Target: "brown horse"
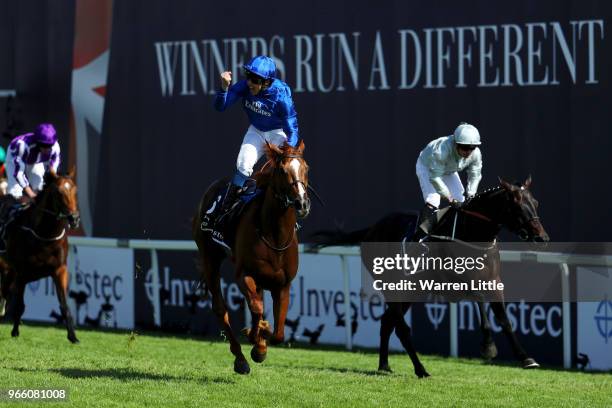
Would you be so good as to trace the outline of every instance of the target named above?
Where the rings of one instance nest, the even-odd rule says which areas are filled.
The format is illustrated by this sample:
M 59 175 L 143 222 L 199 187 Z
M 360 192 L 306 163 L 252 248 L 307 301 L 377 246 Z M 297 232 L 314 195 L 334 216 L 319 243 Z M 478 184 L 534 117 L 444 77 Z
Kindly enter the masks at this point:
M 69 275 L 67 267 L 68 242 L 66 232 L 68 226 L 76 228 L 79 222 L 76 189 L 73 172 L 67 176 L 59 176 L 54 173 L 46 173 L 44 180 L 44 188 L 37 196 L 32 204 L 20 214 L 11 225 L 6 234 L 6 251 L 0 259 L 0 309 L 3 309 L 4 301 L 13 299 L 13 315 L 14 325 L 11 333 L 13 337 L 19 336 L 19 325 L 25 308 L 24 299 L 25 287 L 27 283 L 51 276 L 54 282 L 62 314 L 68 333 L 68 339 L 73 343 L 77 343 L 72 316 L 66 302 Z M 0 310 L 3 316 L 4 311 Z
M 308 166 L 303 157 L 304 145 L 302 141 L 297 148 L 286 145 L 281 148 L 268 144 L 266 151 L 267 161 L 255 178 L 258 187 L 263 192 L 248 204 L 240 215 L 229 221 L 226 236 L 232 249 L 232 260 L 235 266 L 235 278 L 246 300 L 252 316 L 252 327 L 245 331 L 252 345 L 251 356 L 255 362 L 263 362 L 267 352 L 267 339 L 273 344 L 284 342 L 284 327 L 289 299 L 290 285 L 298 271 L 298 241 L 296 233 L 297 218 L 305 218 L 310 210 L 310 200 L 308 196 Z M 231 327 L 227 310 L 220 286 L 220 266 L 226 255 L 225 251 L 211 239 L 209 234 L 201 230 L 199 221 L 204 211 L 210 207 L 228 181 L 220 180 L 211 186 L 200 201 L 193 225 L 193 237 L 198 247 L 201 264 L 202 279 L 212 296 L 212 307 L 230 343 L 230 350 L 235 355 L 234 371 L 243 375 L 250 372 L 250 368 L 235 334 Z M 268 323 L 263 320 L 263 290 L 270 291 L 273 299 L 274 331 L 270 332 Z

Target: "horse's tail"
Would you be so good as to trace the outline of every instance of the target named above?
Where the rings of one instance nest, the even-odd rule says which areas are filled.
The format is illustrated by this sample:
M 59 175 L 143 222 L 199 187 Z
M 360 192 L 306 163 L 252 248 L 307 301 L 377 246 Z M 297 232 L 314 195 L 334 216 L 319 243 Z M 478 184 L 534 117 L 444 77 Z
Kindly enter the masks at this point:
M 323 230 L 314 232 L 310 237 L 314 246 L 320 248 L 330 246 L 343 246 L 358 245 L 363 242 L 371 228 L 368 228 L 347 232 L 340 229 L 332 230 Z

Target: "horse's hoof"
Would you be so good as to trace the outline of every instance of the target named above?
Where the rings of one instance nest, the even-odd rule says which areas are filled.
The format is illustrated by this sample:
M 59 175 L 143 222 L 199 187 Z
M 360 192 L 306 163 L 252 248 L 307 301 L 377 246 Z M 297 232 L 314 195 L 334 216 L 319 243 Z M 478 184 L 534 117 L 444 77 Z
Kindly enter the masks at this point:
M 234 371 L 239 374 L 249 374 L 250 372 L 250 368 L 248 362 L 244 359 L 240 359 L 236 358 L 234 364 Z
M 538 368 L 541 366 L 532 358 L 527 358 L 522 361 L 522 368 L 527 369 L 531 369 Z
M 79 344 L 80 342 L 77 337 L 73 335 L 74 336 L 70 336 L 69 334 L 68 339 L 72 344 Z
M 430 377 L 430 375 L 422 366 L 421 368 L 417 370 L 415 368 L 415 373 L 416 375 L 419 379 L 424 378 Z
M 267 356 L 267 352 L 261 353 L 259 353 L 256 347 L 253 347 L 251 350 L 251 357 L 253 361 L 257 363 L 261 363 L 265 360 Z
M 269 340 L 270 344 L 275 346 L 284 343 L 284 338 L 280 338 L 275 336 L 271 336 L 271 337 Z
M 485 344 L 481 346 L 480 353 L 482 358 L 487 360 L 491 360 L 495 358 L 498 354 L 498 351 L 494 342 L 490 342 L 492 343 Z
M 20 333 L 19 334 L 19 330 L 15 330 L 15 329 L 11 331 L 11 336 L 14 337 L 19 337 Z
M 388 364 L 382 364 L 378 366 L 378 371 L 383 372 L 390 373 L 394 373 Z

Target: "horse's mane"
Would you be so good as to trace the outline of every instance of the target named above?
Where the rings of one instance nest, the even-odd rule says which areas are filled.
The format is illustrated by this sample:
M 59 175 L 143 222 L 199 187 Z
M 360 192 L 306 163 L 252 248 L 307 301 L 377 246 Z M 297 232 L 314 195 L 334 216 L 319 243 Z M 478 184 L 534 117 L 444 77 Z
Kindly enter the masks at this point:
M 481 192 L 476 194 L 472 199 L 473 200 L 481 198 L 485 198 L 489 196 L 494 193 L 501 191 L 504 187 L 501 185 L 496 185 L 498 186 L 491 187 Z M 514 180 L 511 184 L 517 187 L 522 187 L 522 183 L 518 181 Z
M 503 187 L 500 185 L 492 187 L 491 187 L 481 192 L 476 194 L 472 199 L 472 200 L 486 197 L 493 193 L 500 191 Z
M 300 153 L 297 148 L 295 148 L 286 143 L 277 147 L 282 153 L 282 154 L 275 150 L 272 145 L 266 144 L 264 147 L 265 153 L 267 160 L 254 176 L 257 181 L 257 187 L 264 189 L 270 184 L 273 173 L 280 163 L 281 159 L 284 157 L 294 155 L 299 155 Z
M 468 206 L 473 203 L 475 204 L 480 203 L 484 199 L 488 198 L 492 195 L 499 192 L 503 191 L 505 188 L 501 185 L 496 185 L 498 186 L 491 187 L 485 190 L 478 193 L 469 201 Z M 512 185 L 519 187 L 523 185 L 518 181 L 513 181 Z
M 483 200 L 488 198 L 492 195 L 497 193 L 503 190 L 503 186 L 499 185 L 497 186 L 491 187 L 485 190 L 478 193 L 470 200 L 469 201 L 466 206 L 466 209 L 470 209 L 472 206 L 480 204 Z

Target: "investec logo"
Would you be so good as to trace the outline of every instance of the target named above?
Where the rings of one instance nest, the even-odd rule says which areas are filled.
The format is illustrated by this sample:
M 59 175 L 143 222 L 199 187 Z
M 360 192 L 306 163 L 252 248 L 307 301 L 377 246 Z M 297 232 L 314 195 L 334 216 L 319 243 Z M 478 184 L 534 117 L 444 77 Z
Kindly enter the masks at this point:
M 607 300 L 609 299 L 605 295 L 604 299 L 599 304 L 597 308 L 596 313 L 594 317 L 596 324 L 598 332 L 604 339 L 606 344 L 608 344 L 608 340 L 612 338 L 612 301 Z
M 506 311 L 514 331 L 527 335 L 559 337 L 561 334 L 561 307 L 554 305 L 546 308 L 540 304 L 531 305 L 523 301 L 516 303 L 506 303 Z M 463 301 L 458 304 L 458 330 L 473 331 L 478 328 L 480 320 L 480 316 L 477 308 L 474 302 Z M 428 318 L 436 331 L 445 318 L 446 314 L 447 304 L 435 302 L 425 304 Z M 488 315 L 492 330 L 499 333 L 502 329 L 496 323 L 492 310 L 488 308 Z M 611 330 L 608 337 L 612 337 L 612 312 L 607 322 L 606 330 Z M 611 302 L 608 307 L 612 307 Z
M 150 302 L 153 302 L 155 298 L 155 292 L 159 293 L 163 290 L 168 295 L 162 305 L 167 306 L 183 308 L 189 306 L 188 302 L 188 298 L 195 293 L 200 295 L 200 289 L 197 280 L 184 279 L 171 277 L 170 267 L 166 266 L 163 269 L 163 276 L 154 279 L 153 275 L 155 271 L 151 269 L 146 273 L 144 286 L 146 295 Z M 237 311 L 240 309 L 243 299 L 238 286 L 233 282 L 229 284 L 221 277 L 220 287 L 228 309 L 232 311 Z M 199 295 L 196 305 L 199 309 L 210 309 L 212 301 L 210 296 L 203 300 Z
M 265 109 L 265 105 L 260 101 L 254 101 L 252 102 L 248 100 L 245 100 L 245 107 L 250 110 L 256 113 L 266 116 L 270 117 L 272 113 L 266 110 Z

